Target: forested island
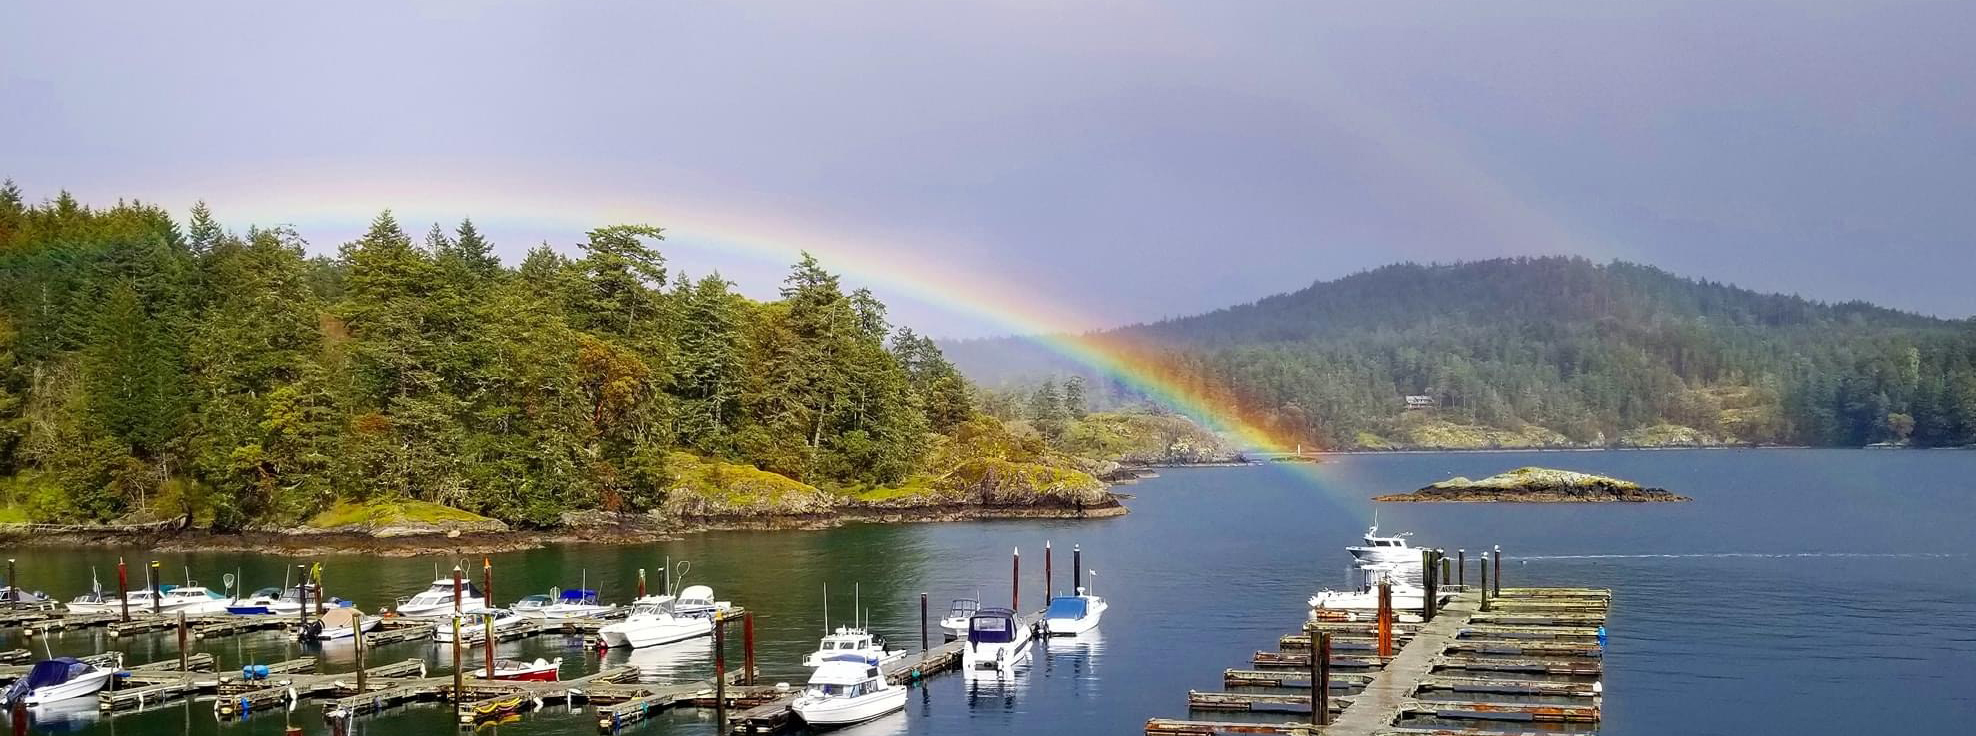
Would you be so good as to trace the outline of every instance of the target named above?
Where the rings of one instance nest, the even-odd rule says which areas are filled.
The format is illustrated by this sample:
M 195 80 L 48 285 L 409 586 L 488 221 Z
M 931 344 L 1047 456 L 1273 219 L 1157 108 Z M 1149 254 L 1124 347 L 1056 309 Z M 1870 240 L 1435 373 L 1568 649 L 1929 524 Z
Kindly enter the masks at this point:
M 715 273 L 693 278 L 666 264 L 658 227 L 622 225 L 593 229 L 569 256 L 543 245 L 507 267 L 470 220 L 411 238 L 388 211 L 333 255 L 311 255 L 294 229 L 269 226 L 229 233 L 201 203 L 182 224 L 160 207 L 132 201 L 92 208 L 67 195 L 29 204 L 9 181 L 0 197 L 0 522 L 127 524 L 162 521 L 222 533 L 324 532 L 374 535 L 537 531 L 648 521 L 660 530 L 729 525 L 826 523 L 843 518 L 952 518 L 983 515 L 1100 515 L 1123 512 L 1102 481 L 1124 459 L 1173 444 L 1172 418 L 1087 416 L 1081 397 L 1051 394 L 1037 407 L 1045 427 L 1005 423 L 979 411 L 972 389 L 932 341 L 888 322 L 885 305 L 867 289 L 849 291 L 813 257 L 794 264 L 774 301 L 751 301 Z
M 1676 276 L 1648 266 L 1546 256 L 1436 265 L 1391 265 L 1215 312 L 1081 336 L 1161 370 L 1164 378 L 1289 442 L 1335 451 L 1536 448 L 1637 448 L 1722 446 L 1955 447 L 1976 445 L 1976 321 L 1940 319 L 1853 302 L 1831 304 Z M 945 343 L 948 356 L 982 387 L 984 407 L 1002 418 L 1016 418 L 1043 375 L 1057 381 L 1083 370 L 1019 340 L 999 339 Z M 1101 407 L 1134 405 L 1141 400 L 1128 388 L 1092 376 L 1092 402 Z

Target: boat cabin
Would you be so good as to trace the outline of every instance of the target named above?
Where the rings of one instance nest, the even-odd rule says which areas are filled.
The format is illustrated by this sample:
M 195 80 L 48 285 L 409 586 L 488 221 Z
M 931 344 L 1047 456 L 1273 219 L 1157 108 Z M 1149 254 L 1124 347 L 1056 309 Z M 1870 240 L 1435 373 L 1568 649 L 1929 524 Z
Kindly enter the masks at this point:
M 1002 644 L 1016 641 L 1021 624 L 1013 610 L 1002 608 L 988 608 L 977 611 L 969 620 L 968 641 L 974 644 Z
M 981 608 L 978 600 L 969 598 L 970 599 L 954 599 L 951 605 L 948 618 L 965 618 L 970 617 Z
M 1405 534 L 1384 537 L 1378 536 L 1378 527 L 1374 526 L 1369 528 L 1363 537 L 1364 546 L 1372 548 L 1408 548 Z
M 853 698 L 869 694 L 886 688 L 879 667 L 867 658 L 859 655 L 840 654 L 829 657 L 815 670 L 808 683 L 810 691 L 826 696 Z
M 849 629 L 840 627 L 833 633 L 822 638 L 818 651 L 826 653 L 831 652 L 847 652 L 877 649 L 881 646 L 870 633 L 862 629 Z M 863 655 L 857 655 L 861 660 Z

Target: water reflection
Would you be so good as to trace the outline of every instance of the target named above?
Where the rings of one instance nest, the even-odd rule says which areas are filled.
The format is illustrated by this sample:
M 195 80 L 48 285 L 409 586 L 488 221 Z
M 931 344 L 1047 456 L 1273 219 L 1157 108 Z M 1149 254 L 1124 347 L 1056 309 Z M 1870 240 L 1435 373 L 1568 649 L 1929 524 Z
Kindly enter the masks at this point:
M 639 683 L 674 684 L 703 679 L 711 676 L 714 660 L 712 639 L 703 637 L 659 646 L 633 649 L 613 649 L 604 656 L 603 664 L 607 667 L 628 664 L 639 670 Z

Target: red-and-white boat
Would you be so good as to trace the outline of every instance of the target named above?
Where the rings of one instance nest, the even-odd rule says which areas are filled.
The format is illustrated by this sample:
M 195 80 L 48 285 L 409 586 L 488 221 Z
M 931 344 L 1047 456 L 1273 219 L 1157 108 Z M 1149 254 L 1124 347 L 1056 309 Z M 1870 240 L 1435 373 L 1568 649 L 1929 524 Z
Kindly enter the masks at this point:
M 539 658 L 531 662 L 508 659 L 498 659 L 495 663 L 493 679 L 512 681 L 540 681 L 551 682 L 559 679 L 559 670 L 562 659 L 558 658 L 552 661 Z M 479 676 L 485 678 L 484 670 Z

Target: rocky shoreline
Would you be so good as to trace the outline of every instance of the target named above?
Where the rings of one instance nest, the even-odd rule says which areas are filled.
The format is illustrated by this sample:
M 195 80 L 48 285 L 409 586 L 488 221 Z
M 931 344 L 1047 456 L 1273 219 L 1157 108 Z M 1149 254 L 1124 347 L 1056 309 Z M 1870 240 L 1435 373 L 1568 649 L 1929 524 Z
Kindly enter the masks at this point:
M 1530 503 L 1620 503 L 1684 502 L 1692 499 L 1658 488 L 1649 488 L 1630 481 L 1579 472 L 1532 467 L 1525 467 L 1479 480 L 1458 477 L 1435 483 L 1409 493 L 1376 496 L 1373 500 L 1377 502 L 1448 503 L 1477 503 L 1500 502 Z

